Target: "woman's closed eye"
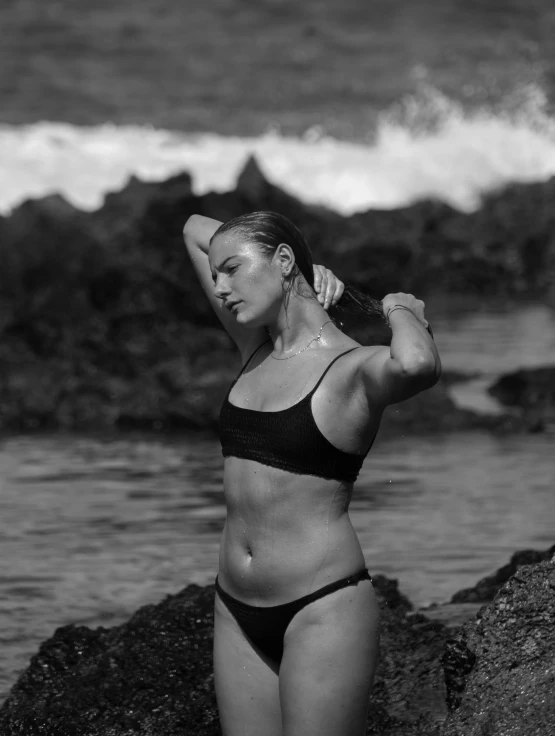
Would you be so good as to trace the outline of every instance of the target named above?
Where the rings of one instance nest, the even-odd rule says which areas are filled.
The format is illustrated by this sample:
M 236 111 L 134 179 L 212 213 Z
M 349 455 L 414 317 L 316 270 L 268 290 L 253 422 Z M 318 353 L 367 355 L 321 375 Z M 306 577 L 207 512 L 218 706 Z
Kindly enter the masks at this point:
M 240 266 L 238 265 L 239 264 L 226 268 L 227 273 L 230 274 L 234 272 Z M 214 273 L 212 276 L 213 283 L 215 284 L 217 280 L 217 274 Z

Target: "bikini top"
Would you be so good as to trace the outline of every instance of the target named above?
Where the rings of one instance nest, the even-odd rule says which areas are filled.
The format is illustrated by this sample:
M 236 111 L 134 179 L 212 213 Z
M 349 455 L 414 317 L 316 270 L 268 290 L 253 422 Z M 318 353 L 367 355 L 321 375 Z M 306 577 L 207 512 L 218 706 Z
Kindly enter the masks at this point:
M 372 443 L 364 455 L 347 453 L 337 448 L 327 440 L 316 425 L 311 408 L 311 399 L 328 371 L 336 360 L 358 348 L 352 348 L 339 355 L 331 361 L 312 390 L 293 406 L 277 411 L 258 411 L 236 406 L 229 402 L 229 396 L 233 387 L 262 345 L 252 354 L 228 391 L 221 409 L 219 421 L 220 440 L 224 457 L 232 456 L 251 460 L 292 472 L 351 482 L 355 481 Z

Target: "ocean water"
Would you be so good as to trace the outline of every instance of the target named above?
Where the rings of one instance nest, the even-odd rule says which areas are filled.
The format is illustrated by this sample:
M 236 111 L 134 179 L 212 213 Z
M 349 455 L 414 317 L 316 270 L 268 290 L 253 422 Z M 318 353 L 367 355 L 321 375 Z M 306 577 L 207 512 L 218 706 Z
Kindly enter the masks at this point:
M 378 124 L 375 139 L 367 144 L 342 141 L 310 130 L 301 137 L 285 137 L 274 130 L 257 137 L 226 137 L 211 133 L 190 134 L 173 131 L 106 125 L 80 128 L 63 123 L 41 123 L 17 127 L 0 125 L 0 211 L 6 213 L 24 199 L 58 192 L 77 207 L 88 210 L 100 207 L 106 192 L 121 189 L 132 174 L 149 181 L 161 180 L 185 170 L 193 174 L 193 189 L 197 194 L 234 189 L 237 176 L 251 155 L 255 155 L 267 179 L 307 203 L 320 204 L 345 214 L 372 208 L 390 209 L 428 198 L 440 199 L 465 212 L 478 209 L 483 194 L 513 182 L 545 181 L 555 174 L 555 121 L 545 115 L 543 127 L 534 128 L 528 119 L 500 119 L 482 111 L 466 115 L 447 99 L 445 118 L 439 129 L 420 134 L 385 117 Z
M 211 436 L 171 437 L 121 435 L 107 436 L 35 435 L 4 437 L 0 442 L 0 635 L 0 699 L 6 694 L 41 642 L 59 626 L 69 623 L 110 626 L 126 620 L 140 605 L 156 602 L 190 583 L 211 584 L 217 571 L 219 540 L 225 518 L 222 478 L 223 462 L 218 441 Z M 555 469 L 553 459 L 554 426 L 544 435 L 495 436 L 481 431 L 422 437 L 402 436 L 388 442 L 378 438 L 360 473 L 349 512 L 371 571 L 399 579 L 401 589 L 417 606 L 446 601 L 456 592 L 505 564 L 514 551 L 525 548 L 545 549 L 553 543 Z M 528 366 L 555 363 L 555 313 L 539 304 L 514 311 L 436 313 L 433 324 L 446 369 L 460 368 L 461 362 L 491 377 L 520 363 L 517 356 L 526 354 Z M 491 410 L 483 395 L 473 391 L 482 411 Z M 487 360 L 483 357 L 484 341 L 491 346 Z
M 269 179 L 307 202 L 317 202 L 346 213 L 372 207 L 392 208 L 426 197 L 437 197 L 466 212 L 479 206 L 482 194 L 514 181 L 542 181 L 555 174 L 555 54 L 552 43 L 555 15 L 551 0 L 518 1 L 416 0 L 305 0 L 215 1 L 181 4 L 168 0 L 100 0 L 92 5 L 74 0 L 23 0 L 1 4 L 2 56 L 0 75 L 0 211 L 6 213 L 23 199 L 59 191 L 80 208 L 98 208 L 106 191 L 119 189 L 132 173 L 153 181 L 185 169 L 193 173 L 196 192 L 230 189 L 249 154 L 255 153 Z
M 225 517 L 221 480 L 223 463 L 216 439 L 134 437 L 16 437 L 0 442 L 0 496 L 2 555 L 0 562 L 0 703 L 40 645 L 57 627 L 71 623 L 93 627 L 118 625 L 129 618 L 140 606 L 157 602 L 191 583 L 212 584 L 217 573 L 219 540 Z M 553 519 L 555 515 L 554 476 L 552 464 L 553 436 L 494 437 L 485 433 L 459 433 L 436 437 L 403 438 L 387 443 L 377 442 L 359 477 L 350 511 L 370 571 L 399 579 L 401 590 L 417 605 L 445 601 L 456 591 L 473 584 L 508 561 L 514 550 L 527 548 L 545 549 L 553 543 Z

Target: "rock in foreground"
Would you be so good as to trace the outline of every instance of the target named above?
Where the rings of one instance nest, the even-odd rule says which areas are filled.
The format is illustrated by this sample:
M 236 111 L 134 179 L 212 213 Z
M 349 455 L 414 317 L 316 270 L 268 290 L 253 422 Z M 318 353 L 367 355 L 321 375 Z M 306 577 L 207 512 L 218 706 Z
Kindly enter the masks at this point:
M 482 579 L 473 587 L 458 592 L 451 598 L 451 603 L 485 603 L 493 600 L 503 585 L 509 581 L 523 565 L 530 565 L 549 560 L 555 555 L 555 544 L 548 549 L 543 551 L 533 550 L 523 550 L 515 552 L 508 563 L 500 568 L 494 574 L 487 576 Z
M 553 560 L 522 567 L 501 590 L 492 604 L 480 610 L 476 621 L 468 622 L 447 645 L 444 661 L 446 673 L 448 703 L 453 710 L 443 726 L 441 736 L 553 736 L 555 732 L 555 563 Z
M 555 561 L 521 566 L 488 606 L 455 631 L 412 610 L 410 602 L 398 590 L 396 582 L 377 574 L 373 579 L 382 610 L 380 660 L 371 700 L 367 733 L 382 736 L 550 736 L 555 733 L 555 582 Z M 213 684 L 212 658 L 214 586 L 200 587 L 193 585 L 155 605 L 143 607 L 125 624 L 109 629 L 68 626 L 58 629 L 52 638 L 42 645 L 0 709 L 0 735 L 5 736 L 200 736 L 218 736 L 220 730 Z
M 212 662 L 212 642 L 214 585 L 203 588 L 192 585 L 176 595 L 167 597 L 162 603 L 141 608 L 126 624 L 109 629 L 66 626 L 58 629 L 50 640 L 44 643 L 16 684 L 0 712 L 0 733 L 4 736 L 175 736 L 218 736 L 220 730 L 213 685 Z M 375 584 L 379 594 L 382 612 L 381 660 L 373 694 L 369 723 L 381 736 L 433 736 L 446 713 L 441 657 L 447 637 L 447 629 L 418 615 L 409 621 L 405 615 L 411 604 L 398 591 L 395 582 L 376 575 Z
M 177 595 L 169 597 L 159 605 L 142 607 L 126 624 L 109 629 L 69 625 L 56 630 L 54 636 L 43 644 L 15 686 L 0 713 L 0 735 L 5 736 L 128 736 L 137 734 L 152 736 L 182 736 L 186 734 L 208 736 L 220 733 L 213 691 L 212 665 L 209 655 L 212 639 L 213 586 L 205 589 L 190 586 Z

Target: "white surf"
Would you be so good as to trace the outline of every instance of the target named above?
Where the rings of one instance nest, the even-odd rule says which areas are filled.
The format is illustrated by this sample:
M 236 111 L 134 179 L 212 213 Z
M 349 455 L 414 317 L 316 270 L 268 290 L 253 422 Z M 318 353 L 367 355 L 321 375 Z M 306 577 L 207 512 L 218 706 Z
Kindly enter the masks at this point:
M 421 100 L 409 100 L 402 105 L 403 115 L 391 111 L 380 116 L 372 140 L 365 144 L 336 140 L 314 127 L 298 138 L 284 136 L 274 130 L 258 137 L 228 137 L 208 132 L 193 134 L 142 127 L 105 125 L 78 127 L 62 122 L 44 122 L 20 126 L 0 125 L 0 212 L 6 213 L 26 199 L 58 192 L 79 208 L 90 210 L 100 207 L 106 192 L 121 189 L 132 174 L 148 181 L 162 180 L 183 170 L 192 174 L 194 193 L 231 190 L 247 158 L 254 153 L 267 179 L 305 202 L 320 204 L 345 214 L 372 208 L 395 208 L 428 198 L 439 199 L 465 212 L 477 209 L 484 194 L 512 182 L 538 182 L 555 175 L 555 121 L 545 111 L 545 101 L 537 91 L 512 113 L 479 110 L 468 114 L 457 104 L 436 94 L 433 125 L 421 126 L 421 118 L 429 116 Z

